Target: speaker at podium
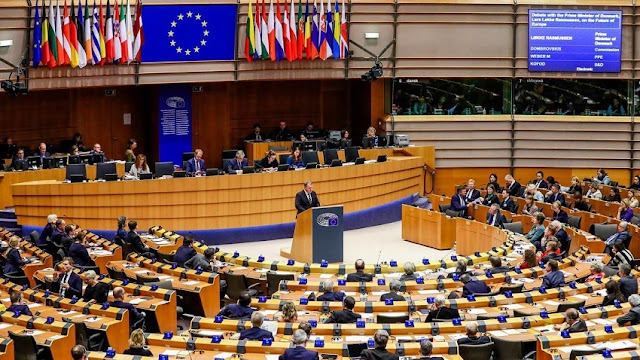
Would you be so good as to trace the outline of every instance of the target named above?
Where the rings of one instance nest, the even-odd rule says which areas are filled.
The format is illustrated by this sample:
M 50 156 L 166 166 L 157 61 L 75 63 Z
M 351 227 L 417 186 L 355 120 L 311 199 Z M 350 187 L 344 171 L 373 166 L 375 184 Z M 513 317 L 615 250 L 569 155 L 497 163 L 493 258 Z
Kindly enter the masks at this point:
M 298 214 L 291 248 L 290 249 L 281 249 L 281 256 L 300 262 L 307 263 L 319 263 L 324 260 L 330 263 L 339 262 L 343 262 L 343 233 L 344 229 L 343 212 L 343 205 L 336 206 L 325 206 L 312 208 Z

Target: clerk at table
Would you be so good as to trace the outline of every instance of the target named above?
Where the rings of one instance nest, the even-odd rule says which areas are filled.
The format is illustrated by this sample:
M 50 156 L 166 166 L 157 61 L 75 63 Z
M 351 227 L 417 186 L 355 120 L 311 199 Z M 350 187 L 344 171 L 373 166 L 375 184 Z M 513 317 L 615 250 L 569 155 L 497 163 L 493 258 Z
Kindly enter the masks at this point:
M 237 170 L 241 170 L 246 166 L 248 166 L 248 161 L 245 157 L 245 155 L 244 151 L 240 150 L 239 149 L 236 153 L 235 159 L 230 160 L 228 165 L 227 168 L 227 172 L 230 173 L 236 173 Z
M 199 175 L 205 172 L 206 168 L 205 167 L 205 162 L 202 157 L 204 152 L 200 149 L 196 149 L 194 152 L 194 158 L 187 160 L 186 173 L 187 175 L 192 176 Z

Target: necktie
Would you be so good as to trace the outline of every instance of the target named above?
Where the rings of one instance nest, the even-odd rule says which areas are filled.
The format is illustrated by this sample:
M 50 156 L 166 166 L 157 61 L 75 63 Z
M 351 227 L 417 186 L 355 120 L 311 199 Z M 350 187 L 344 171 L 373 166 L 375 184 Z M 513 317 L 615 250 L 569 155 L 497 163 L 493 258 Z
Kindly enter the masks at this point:
M 489 224 L 492 225 L 494 224 L 494 215 L 492 214 L 490 218 Z
M 256 140 L 261 141 L 261 137 L 260 134 L 257 134 L 256 136 Z
M 312 202 L 312 198 L 310 193 L 307 193 L 308 200 L 311 205 Z
M 68 275 L 66 272 L 65 275 L 64 274 L 61 283 L 61 285 L 67 283 L 68 283 Z M 65 289 L 61 287 L 60 292 L 61 297 L 64 297 L 66 289 Z
M 196 161 L 196 172 L 200 171 L 199 161 Z

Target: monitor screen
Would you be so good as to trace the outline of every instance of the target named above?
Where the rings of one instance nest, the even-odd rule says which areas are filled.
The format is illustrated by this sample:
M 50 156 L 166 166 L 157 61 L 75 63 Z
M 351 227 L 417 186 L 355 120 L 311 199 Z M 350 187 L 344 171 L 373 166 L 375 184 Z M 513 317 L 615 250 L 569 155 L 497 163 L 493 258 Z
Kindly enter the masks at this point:
M 71 164 L 79 164 L 80 162 L 80 156 L 78 155 L 70 155 L 68 159 L 68 163 Z
M 308 141 L 303 143 L 303 151 L 316 151 L 317 149 L 317 143 L 314 141 Z
M 347 348 L 349 357 L 360 357 L 363 350 L 367 349 L 367 343 L 356 343 L 352 344 L 347 344 Z
M 30 168 L 31 167 L 38 167 L 42 165 L 42 159 L 38 156 L 31 156 L 27 158 L 27 160 Z
M 92 164 L 96 164 L 105 162 L 105 157 L 103 153 L 96 153 L 92 155 Z
M 86 165 L 84 164 L 71 164 L 67 166 L 66 171 L 66 177 L 67 179 L 71 179 L 71 175 L 82 175 L 83 178 L 86 178 Z
M 619 73 L 621 69 L 621 37 L 622 11 L 590 10 L 539 9 L 529 9 L 528 54 L 528 71 L 579 72 L 604 72 Z
M 155 165 L 155 173 L 156 177 L 164 176 L 168 176 L 173 174 L 174 168 L 173 162 L 156 162 Z
M 80 163 L 87 164 L 91 164 L 93 159 L 92 155 L 88 154 L 90 155 L 80 155 L 79 158 Z
M 320 133 L 317 131 L 306 131 L 304 132 L 307 139 L 316 139 L 320 137 Z

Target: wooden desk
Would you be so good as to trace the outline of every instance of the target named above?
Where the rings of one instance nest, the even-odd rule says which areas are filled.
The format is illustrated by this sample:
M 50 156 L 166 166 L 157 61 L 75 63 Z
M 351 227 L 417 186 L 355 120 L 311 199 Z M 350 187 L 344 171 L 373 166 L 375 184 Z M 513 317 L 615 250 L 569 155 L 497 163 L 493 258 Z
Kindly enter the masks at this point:
M 11 185 L 26 182 L 46 180 L 52 180 L 61 181 L 65 179 L 66 175 L 66 168 L 58 169 L 32 170 L 26 171 L 0 172 L 0 200 L 0 209 L 3 208 L 14 206 L 15 204 L 12 197 L 11 189 Z M 96 165 L 87 165 L 87 178 L 92 179 L 96 177 Z M 124 175 L 124 164 L 117 164 L 116 166 L 119 177 Z M 34 222 L 34 224 L 44 226 L 46 223 L 46 215 L 39 220 L 39 222 Z
M 466 256 L 471 255 L 478 251 L 486 251 L 498 246 L 508 240 L 508 234 L 498 228 L 476 221 L 456 218 L 456 253 Z
M 20 334 L 32 335 L 37 345 L 48 347 L 54 360 L 64 360 L 69 358 L 69 351 L 75 344 L 76 339 L 75 326 L 72 324 L 55 321 L 50 324 L 46 324 L 46 318 L 38 318 L 34 319 L 30 316 L 24 315 L 14 318 L 10 312 L 4 312 L 1 316 L 2 326 L 0 329 L 0 336 L 9 338 L 9 331 Z
M 15 356 L 14 353 L 15 352 L 14 345 L 15 345 L 13 341 L 8 337 L 0 337 L 0 359 L 7 360 L 13 360 Z
M 127 208 L 128 217 L 138 220 L 139 228 L 144 229 L 159 223 L 174 229 L 220 229 L 290 223 L 295 220 L 294 195 L 301 190 L 304 181 L 310 180 L 324 205 L 344 205 L 345 214 L 389 203 L 423 190 L 424 181 L 423 166 L 425 159 L 417 156 L 395 157 L 383 163 L 317 169 L 311 170 L 188 178 L 180 178 L 136 181 L 98 182 L 65 184 L 52 180 L 13 184 L 12 189 L 18 221 L 21 225 L 41 226 L 52 207 L 72 218 L 86 228 L 108 230 L 113 229 L 113 219 L 122 213 L 122 208 Z M 366 152 L 385 152 L 394 153 L 394 149 L 379 149 Z M 96 217 L 95 204 L 101 204 L 100 217 Z M 66 194 L 63 201 L 60 197 L 60 192 Z M 239 217 L 244 220 L 238 224 Z
M 456 237 L 456 225 L 454 219 L 449 218 L 444 214 L 415 207 L 408 205 L 402 205 L 402 239 L 437 249 L 451 249 L 455 243 Z

